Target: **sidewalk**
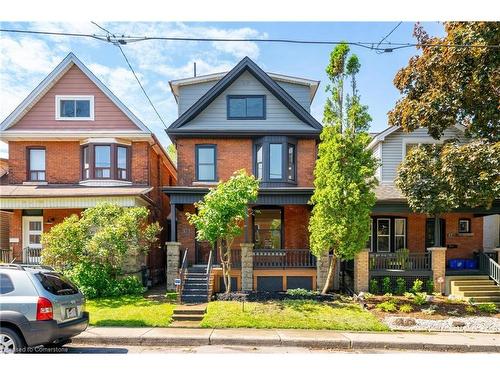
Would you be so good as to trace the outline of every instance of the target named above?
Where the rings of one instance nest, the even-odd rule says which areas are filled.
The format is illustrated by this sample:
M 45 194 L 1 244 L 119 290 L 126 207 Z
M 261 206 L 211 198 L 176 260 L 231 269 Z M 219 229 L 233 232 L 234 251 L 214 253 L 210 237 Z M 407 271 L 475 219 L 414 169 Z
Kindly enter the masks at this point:
M 178 346 L 222 345 L 255 346 L 287 346 L 345 350 L 354 349 L 388 349 L 418 351 L 481 352 L 500 352 L 500 334 L 464 333 L 409 333 L 405 332 L 379 333 L 344 332 L 321 330 L 248 329 L 244 328 L 238 329 L 164 328 L 131 328 L 109 327 L 91 327 L 81 334 L 72 339 L 74 343 L 98 345 L 107 344 L 137 346 L 159 346 L 163 345 Z

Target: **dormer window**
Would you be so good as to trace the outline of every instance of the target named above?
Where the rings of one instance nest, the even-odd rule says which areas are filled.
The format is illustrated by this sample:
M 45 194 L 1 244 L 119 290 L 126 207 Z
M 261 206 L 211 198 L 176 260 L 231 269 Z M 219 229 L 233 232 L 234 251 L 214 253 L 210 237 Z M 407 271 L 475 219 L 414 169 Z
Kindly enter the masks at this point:
M 81 95 L 75 96 L 66 96 L 56 95 L 56 120 L 76 121 L 80 120 L 87 120 L 94 121 L 94 96 L 85 96 Z
M 265 95 L 227 95 L 227 120 L 261 120 L 266 118 L 266 99 Z

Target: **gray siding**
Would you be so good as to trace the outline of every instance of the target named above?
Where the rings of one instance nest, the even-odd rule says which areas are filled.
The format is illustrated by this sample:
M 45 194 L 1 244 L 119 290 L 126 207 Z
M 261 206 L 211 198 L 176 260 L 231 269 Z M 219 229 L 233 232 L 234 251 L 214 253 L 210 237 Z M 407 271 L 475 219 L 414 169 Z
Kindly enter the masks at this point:
M 412 143 L 431 143 L 436 142 L 433 138 L 428 135 L 426 129 L 418 129 L 413 132 L 409 133 L 399 130 L 387 136 L 384 141 L 380 143 L 381 147 L 382 173 L 382 182 L 393 182 L 397 174 L 397 169 L 403 158 L 403 146 L 405 142 Z M 452 138 L 458 138 L 463 142 L 465 139 L 463 133 L 454 127 L 445 131 L 443 136 L 439 142 Z
M 211 88 L 219 81 L 210 81 L 196 84 L 181 86 L 179 87 L 178 110 L 178 115 L 181 115 L 187 110 L 207 92 Z
M 206 109 L 190 122 L 183 126 L 184 129 L 201 130 L 218 130 L 222 131 L 232 129 L 257 130 L 262 131 L 270 128 L 278 130 L 310 130 L 311 126 L 301 121 L 291 112 L 270 92 L 256 79 L 250 73 L 245 72 L 229 87 L 214 100 Z M 266 120 L 227 120 L 227 104 L 226 99 L 227 95 L 266 95 Z
M 283 82 L 275 80 L 282 88 L 286 91 L 305 109 L 310 113 L 310 90 L 309 86 L 286 82 Z
M 381 143 L 378 143 L 373 149 L 373 154 L 380 162 L 382 158 L 381 149 Z M 382 177 L 381 176 L 381 166 L 377 167 L 376 176 L 379 180 L 380 181 Z

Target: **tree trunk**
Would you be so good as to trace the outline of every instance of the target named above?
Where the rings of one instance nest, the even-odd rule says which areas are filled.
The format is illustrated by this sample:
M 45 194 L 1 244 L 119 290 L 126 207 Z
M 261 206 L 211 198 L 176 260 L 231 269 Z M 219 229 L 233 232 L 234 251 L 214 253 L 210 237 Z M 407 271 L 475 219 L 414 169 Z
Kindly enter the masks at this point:
M 337 258 L 334 254 L 332 257 L 329 257 L 330 261 L 327 277 L 321 293 L 322 295 L 327 294 L 331 287 L 332 286 L 335 273 L 336 265 L 337 261 Z
M 226 294 L 228 289 L 227 280 L 225 276 L 226 275 L 225 268 L 226 262 L 225 264 L 224 257 L 224 250 L 222 246 L 222 241 L 220 240 L 217 241 L 217 246 L 219 249 L 220 259 L 222 268 L 224 287 L 225 285 L 225 292 Z

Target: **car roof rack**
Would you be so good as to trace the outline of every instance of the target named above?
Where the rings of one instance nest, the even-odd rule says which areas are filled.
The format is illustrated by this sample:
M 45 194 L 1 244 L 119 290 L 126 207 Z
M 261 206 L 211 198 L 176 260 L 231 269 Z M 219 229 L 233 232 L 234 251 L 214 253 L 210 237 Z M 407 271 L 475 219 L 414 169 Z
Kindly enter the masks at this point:
M 23 266 L 19 265 L 20 264 L 8 263 L 0 263 L 0 268 L 9 268 L 21 270 L 24 270 Z
M 38 269 L 46 270 L 50 271 L 54 271 L 54 268 L 50 266 L 37 264 L 18 264 L 25 269 L 25 268 Z

